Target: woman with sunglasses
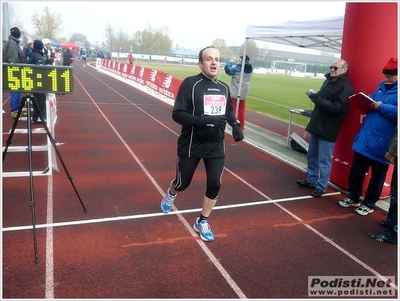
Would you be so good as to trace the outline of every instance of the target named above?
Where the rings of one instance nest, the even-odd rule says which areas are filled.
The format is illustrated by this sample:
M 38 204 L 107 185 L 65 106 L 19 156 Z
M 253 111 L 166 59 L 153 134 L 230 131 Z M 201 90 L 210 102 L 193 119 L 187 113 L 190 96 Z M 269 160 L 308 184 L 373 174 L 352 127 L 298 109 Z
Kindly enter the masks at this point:
M 345 100 L 355 92 L 352 85 L 348 79 L 348 64 L 344 59 L 339 59 L 334 61 L 330 67 L 330 72 L 325 75 L 326 79 L 323 83 L 318 93 L 307 93 L 309 97 L 315 104 L 306 131 L 310 133 L 309 145 L 307 155 L 307 162 L 306 179 L 295 181 L 301 186 L 313 188 L 312 197 L 319 197 L 324 194 L 327 189 L 331 167 L 331 160 L 335 143 L 341 126 L 349 109 L 349 105 Z

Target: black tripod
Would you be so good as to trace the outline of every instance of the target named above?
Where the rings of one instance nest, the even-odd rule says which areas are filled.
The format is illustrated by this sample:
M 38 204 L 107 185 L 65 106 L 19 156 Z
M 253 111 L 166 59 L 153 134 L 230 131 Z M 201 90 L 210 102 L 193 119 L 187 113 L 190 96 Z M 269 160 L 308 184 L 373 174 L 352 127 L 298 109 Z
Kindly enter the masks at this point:
M 35 208 L 34 194 L 33 175 L 32 152 L 32 132 L 31 109 L 31 101 L 35 112 L 37 112 L 43 126 L 65 171 L 83 208 L 85 213 L 87 212 L 85 207 L 73 182 L 73 177 L 69 173 L 65 165 L 57 148 L 56 141 L 52 136 L 47 126 L 44 118 L 41 111 L 39 109 L 36 98 L 31 95 L 27 94 L 27 97 L 22 97 L 19 109 L 13 125 L 12 129 L 6 142 L 5 148 L 3 152 L 3 163 L 9 146 L 12 142 L 12 139 L 23 108 L 26 104 L 27 112 L 27 116 L 28 144 L 27 151 L 29 158 L 29 165 L 30 187 L 30 203 L 32 214 L 33 235 L 34 241 L 35 262 L 38 263 L 38 257 L 37 244 L 36 231 Z

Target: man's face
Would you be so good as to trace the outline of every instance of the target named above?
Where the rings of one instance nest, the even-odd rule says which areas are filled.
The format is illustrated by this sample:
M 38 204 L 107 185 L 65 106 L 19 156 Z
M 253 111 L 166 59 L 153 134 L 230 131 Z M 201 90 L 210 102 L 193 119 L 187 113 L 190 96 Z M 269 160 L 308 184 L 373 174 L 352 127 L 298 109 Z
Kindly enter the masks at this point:
M 333 78 L 337 77 L 342 74 L 346 72 L 348 70 L 344 68 L 344 64 L 343 60 L 336 60 L 330 67 L 330 76 Z
M 398 76 L 397 75 L 393 75 L 383 74 L 384 78 L 385 76 L 386 82 L 387 84 L 391 84 L 396 82 L 398 80 Z
M 198 63 L 203 75 L 210 79 L 214 79 L 218 75 L 220 68 L 220 54 L 218 50 L 214 48 L 208 48 L 203 51 L 202 56 L 203 61 Z

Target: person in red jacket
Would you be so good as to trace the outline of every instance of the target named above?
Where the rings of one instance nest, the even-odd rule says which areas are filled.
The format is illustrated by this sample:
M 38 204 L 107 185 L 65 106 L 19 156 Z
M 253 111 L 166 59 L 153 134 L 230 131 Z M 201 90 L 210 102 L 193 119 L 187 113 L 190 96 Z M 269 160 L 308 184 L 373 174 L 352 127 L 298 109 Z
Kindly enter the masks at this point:
M 128 57 L 128 61 L 130 62 L 128 63 L 132 65 L 134 61 L 134 57 L 131 52 L 130 54 L 129 52 Z

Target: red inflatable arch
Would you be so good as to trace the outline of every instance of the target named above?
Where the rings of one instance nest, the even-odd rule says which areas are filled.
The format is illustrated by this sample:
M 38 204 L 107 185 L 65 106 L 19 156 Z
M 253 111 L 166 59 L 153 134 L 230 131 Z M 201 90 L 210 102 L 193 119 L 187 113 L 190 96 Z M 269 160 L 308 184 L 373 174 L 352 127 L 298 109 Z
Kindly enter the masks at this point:
M 349 79 L 353 85 L 355 93 L 362 91 L 367 94 L 372 93 L 377 87 L 379 82 L 383 80 L 382 70 L 389 58 L 398 54 L 398 4 L 395 2 L 391 3 L 377 2 L 355 2 L 346 4 L 343 33 L 341 57 L 349 63 Z M 361 111 L 352 106 L 340 131 L 338 138 L 335 144 L 330 181 L 341 188 L 348 189 L 348 178 L 353 156 L 353 152 L 351 149 L 354 138 L 361 126 L 363 121 L 363 115 Z M 388 171 L 381 197 L 388 197 L 390 192 L 390 181 L 393 170 L 392 165 Z M 365 185 L 370 180 L 370 172 L 366 175 Z M 364 184 L 363 194 L 365 194 L 366 188 Z

